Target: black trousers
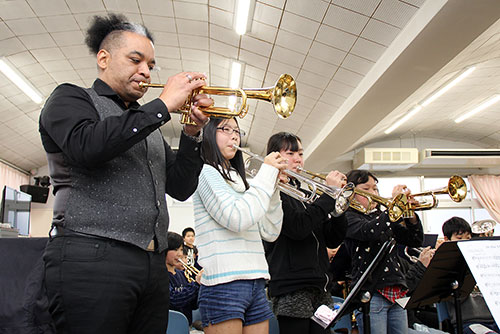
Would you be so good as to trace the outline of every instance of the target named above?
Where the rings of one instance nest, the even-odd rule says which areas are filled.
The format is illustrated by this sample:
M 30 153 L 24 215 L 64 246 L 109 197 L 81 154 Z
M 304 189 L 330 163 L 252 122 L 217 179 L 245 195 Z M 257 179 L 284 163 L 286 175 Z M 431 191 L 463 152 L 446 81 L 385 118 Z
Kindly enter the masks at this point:
M 159 253 L 148 252 L 129 244 L 108 239 L 79 236 L 60 236 L 49 241 L 44 254 L 46 287 L 50 305 L 49 309 L 55 323 L 58 333 L 94 333 L 119 334 L 132 333 L 165 334 L 168 323 L 169 283 L 165 261 L 165 252 Z
M 278 316 L 277 318 L 279 326 L 280 334 L 286 333 L 287 334 L 328 334 L 332 331 L 328 328 L 324 329 L 319 325 L 311 319 L 307 318 L 296 318 L 284 316 Z

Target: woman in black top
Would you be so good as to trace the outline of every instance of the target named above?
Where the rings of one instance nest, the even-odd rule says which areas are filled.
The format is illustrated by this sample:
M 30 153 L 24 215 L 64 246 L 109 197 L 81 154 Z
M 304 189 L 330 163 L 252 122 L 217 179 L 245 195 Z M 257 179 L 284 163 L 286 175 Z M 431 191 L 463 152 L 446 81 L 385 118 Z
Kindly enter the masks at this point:
M 334 218 L 329 214 L 334 210 L 335 200 L 327 195 L 322 195 L 311 204 L 306 204 L 281 192 L 282 207 L 284 214 L 281 234 L 275 242 L 264 242 L 271 278 L 268 292 L 273 302 L 273 310 L 277 317 L 281 333 L 297 333 L 301 334 L 314 333 L 329 333 L 329 329 L 324 329 L 309 318 L 321 304 L 332 305 L 332 300 L 329 290 L 330 277 L 328 272 L 329 262 L 326 247 L 335 248 L 341 243 L 345 235 L 346 227 L 346 221 L 344 215 Z M 288 161 L 288 169 L 297 172 L 297 166 L 303 166 L 303 152 L 301 141 L 297 136 L 283 132 L 274 135 L 268 140 L 267 152 L 279 151 Z M 344 175 L 337 171 L 328 173 L 327 184 L 340 187 L 346 184 Z M 300 183 L 294 179 L 289 179 L 290 184 L 300 189 Z
M 374 201 L 367 215 L 351 208 L 345 213 L 348 225 L 345 244 L 351 256 L 352 263 L 351 268 L 352 281 L 351 285 L 354 286 L 372 261 L 384 242 L 393 238 L 400 244 L 415 247 L 421 246 L 423 239 L 423 229 L 417 215 L 411 218 L 401 219 L 396 222 L 390 222 L 388 215 L 385 211 L 381 211 Z M 408 288 L 397 251 L 395 247 L 373 272 L 369 288 L 372 294 L 372 298 L 370 302 L 370 326 L 372 334 L 407 333 L 407 318 L 406 311 L 397 305 L 394 300 L 405 296 Z M 367 170 L 352 170 L 347 175 L 348 182 L 354 183 L 356 187 L 366 192 L 378 195 L 377 178 Z M 415 202 L 406 186 L 398 185 L 393 190 L 393 197 L 403 192 L 407 194 L 410 202 Z M 363 207 L 367 208 L 368 202 L 366 198 L 356 194 L 354 199 L 360 203 Z M 362 330 L 362 313 L 356 316 L 358 324 Z

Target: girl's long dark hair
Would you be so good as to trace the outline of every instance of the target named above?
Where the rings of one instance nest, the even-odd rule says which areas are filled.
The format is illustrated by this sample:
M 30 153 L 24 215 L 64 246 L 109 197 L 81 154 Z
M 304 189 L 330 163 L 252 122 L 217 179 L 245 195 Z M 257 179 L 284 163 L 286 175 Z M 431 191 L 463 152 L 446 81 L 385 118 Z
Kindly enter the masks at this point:
M 216 135 L 217 129 L 225 119 L 219 118 L 211 118 L 209 123 L 203 128 L 203 139 L 201 149 L 201 156 L 204 161 L 204 163 L 212 166 L 219 171 L 224 179 L 234 182 L 231 178 L 229 172 L 229 167 L 231 167 L 236 170 L 241 177 L 245 185 L 245 189 L 249 189 L 249 185 L 246 179 L 245 168 L 242 152 L 238 150 L 233 158 L 229 160 L 230 166 L 228 166 L 218 147 L 216 140 Z M 223 167 L 221 171 L 220 165 Z

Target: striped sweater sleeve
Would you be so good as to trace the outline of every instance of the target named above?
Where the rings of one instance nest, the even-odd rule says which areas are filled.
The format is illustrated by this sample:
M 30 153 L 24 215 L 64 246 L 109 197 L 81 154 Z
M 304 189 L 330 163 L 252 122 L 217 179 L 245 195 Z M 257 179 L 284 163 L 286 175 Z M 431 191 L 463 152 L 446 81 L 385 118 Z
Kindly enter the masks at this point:
M 220 174 L 214 167 L 207 165 L 204 166 L 199 178 L 198 193 L 205 209 L 214 221 L 226 228 L 234 232 L 246 231 L 253 226 L 260 220 L 264 218 L 270 207 L 271 199 L 275 191 L 275 187 L 278 173 L 278 169 L 264 163 L 255 177 L 252 181 L 249 189 L 241 193 L 236 191 L 224 180 Z M 282 219 L 282 215 L 281 206 L 274 207 L 275 215 L 271 217 L 272 224 Z

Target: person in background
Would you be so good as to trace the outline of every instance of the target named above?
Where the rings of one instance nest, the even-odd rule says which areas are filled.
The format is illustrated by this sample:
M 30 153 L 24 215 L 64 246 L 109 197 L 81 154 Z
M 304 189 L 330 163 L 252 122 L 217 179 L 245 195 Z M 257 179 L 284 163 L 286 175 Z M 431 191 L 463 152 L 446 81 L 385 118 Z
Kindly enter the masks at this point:
M 199 263 L 204 268 L 199 295 L 199 308 L 205 333 L 210 334 L 220 333 L 229 334 L 267 334 L 269 330 L 269 320 L 273 315 L 268 304 L 265 293 L 265 280 L 270 278 L 264 252 L 262 240 L 273 241 L 277 238 L 281 230 L 283 214 L 276 184 L 280 170 L 286 167 L 285 159 L 277 152 L 267 154 L 258 172 L 249 183 L 246 179 L 244 163 L 241 151 L 234 147 L 240 145 L 242 131 L 234 118 L 228 119 L 212 118 L 204 130 L 203 136 L 202 155 L 205 163 L 199 178 L 199 184 L 193 199 L 199 254 Z
M 335 248 L 339 246 L 345 236 L 346 228 L 346 221 L 343 213 L 338 217 L 332 217 L 336 201 L 327 194 L 323 194 L 310 204 L 302 202 L 281 191 L 282 208 L 284 216 L 282 230 L 277 240 L 264 242 L 271 278 L 269 282 L 268 293 L 271 297 L 274 312 L 277 318 L 281 334 L 330 333 L 330 329 L 324 329 L 311 319 L 318 306 L 325 305 L 333 306 L 333 301 L 330 292 L 331 276 L 328 271 L 329 267 L 329 259 L 327 248 Z M 290 133 L 282 132 L 270 136 L 267 146 L 267 152 L 278 152 L 288 160 L 288 170 L 298 172 L 298 168 L 304 166 L 302 144 L 300 138 Z M 337 171 L 332 171 L 327 175 L 326 180 L 327 185 L 339 188 L 346 184 L 345 175 Z M 300 182 L 292 178 L 283 178 L 281 182 L 286 182 L 298 190 L 305 191 L 300 188 Z
M 87 32 L 86 43 L 96 60 L 98 75 L 91 88 L 84 88 L 71 84 L 62 84 L 56 87 L 46 102 L 40 114 L 39 129 L 43 146 L 46 152 L 55 198 L 51 235 L 44 254 L 46 289 L 50 304 L 49 309 L 59 333 L 165 333 L 168 321 L 169 291 L 165 255 L 169 222 L 165 193 L 178 200 L 186 200 L 195 191 L 202 165 L 199 153 L 201 130 L 208 119 L 197 107 L 211 105 L 212 101 L 204 95 L 194 95 L 191 113 L 192 125 L 185 125 L 180 135 L 179 151 L 175 154 L 158 129 L 171 119 L 170 113 L 180 108 L 192 91 L 205 85 L 205 75 L 195 72 L 184 72 L 170 77 L 159 97 L 141 106 L 137 101 L 144 96 L 146 90 L 140 86 L 140 82 L 150 82 L 155 60 L 153 39 L 147 27 L 130 22 L 122 15 L 111 14 L 106 17 L 95 16 Z
M 168 241 L 168 245 L 166 257 L 166 264 L 169 274 L 170 308 L 182 312 L 186 317 L 191 326 L 192 320 L 192 311 L 198 307 L 197 302 L 199 287 L 199 280 L 200 282 L 202 272 L 200 271 L 195 280 L 188 282 L 183 270 L 178 268 L 183 266 L 179 260 L 183 255 L 183 239 L 179 234 L 172 232 L 168 232 L 167 237 Z
M 345 213 L 348 225 L 345 243 L 352 260 L 351 266 L 352 286 L 354 286 L 373 260 L 383 243 L 393 238 L 400 244 L 412 247 L 421 247 L 424 237 L 423 228 L 418 216 L 402 219 L 391 223 L 387 211 L 381 211 L 376 202 L 370 203 L 366 197 L 356 194 L 354 200 L 363 208 L 364 212 L 351 208 Z M 397 253 L 397 247 L 394 248 L 372 274 L 372 279 L 368 288 L 372 296 L 369 305 L 370 309 L 371 333 L 376 334 L 403 334 L 408 332 L 407 312 L 394 301 L 407 295 L 408 288 L 404 273 L 401 269 L 400 259 Z M 352 170 L 347 175 L 347 181 L 355 184 L 356 188 L 375 195 L 379 195 L 377 186 L 378 180 L 373 173 L 366 170 Z M 397 185 L 393 190 L 392 197 L 405 192 L 410 202 L 415 203 L 405 185 Z M 363 332 L 363 317 L 361 311 L 355 316 L 361 333 Z
M 486 327 L 495 333 L 500 333 L 498 325 L 495 322 L 481 292 L 477 286 L 476 286 L 469 296 L 461 301 L 461 306 L 463 329 L 463 334 L 473 334 L 474 332 L 470 326 L 479 325 Z M 472 236 L 472 232 L 471 227 L 465 219 L 455 216 L 444 222 L 442 228 L 445 242 L 454 241 L 470 240 Z M 446 302 L 451 322 L 456 329 L 456 320 L 455 307 L 453 302 Z
M 195 239 L 195 232 L 193 228 L 191 227 L 186 227 L 182 232 L 182 238 L 183 236 L 184 244 L 183 251 L 186 256 L 187 262 L 188 265 L 192 265 L 196 267 L 197 269 L 201 269 L 201 267 L 198 263 L 197 259 L 198 255 L 198 250 L 196 246 L 194 245 Z

